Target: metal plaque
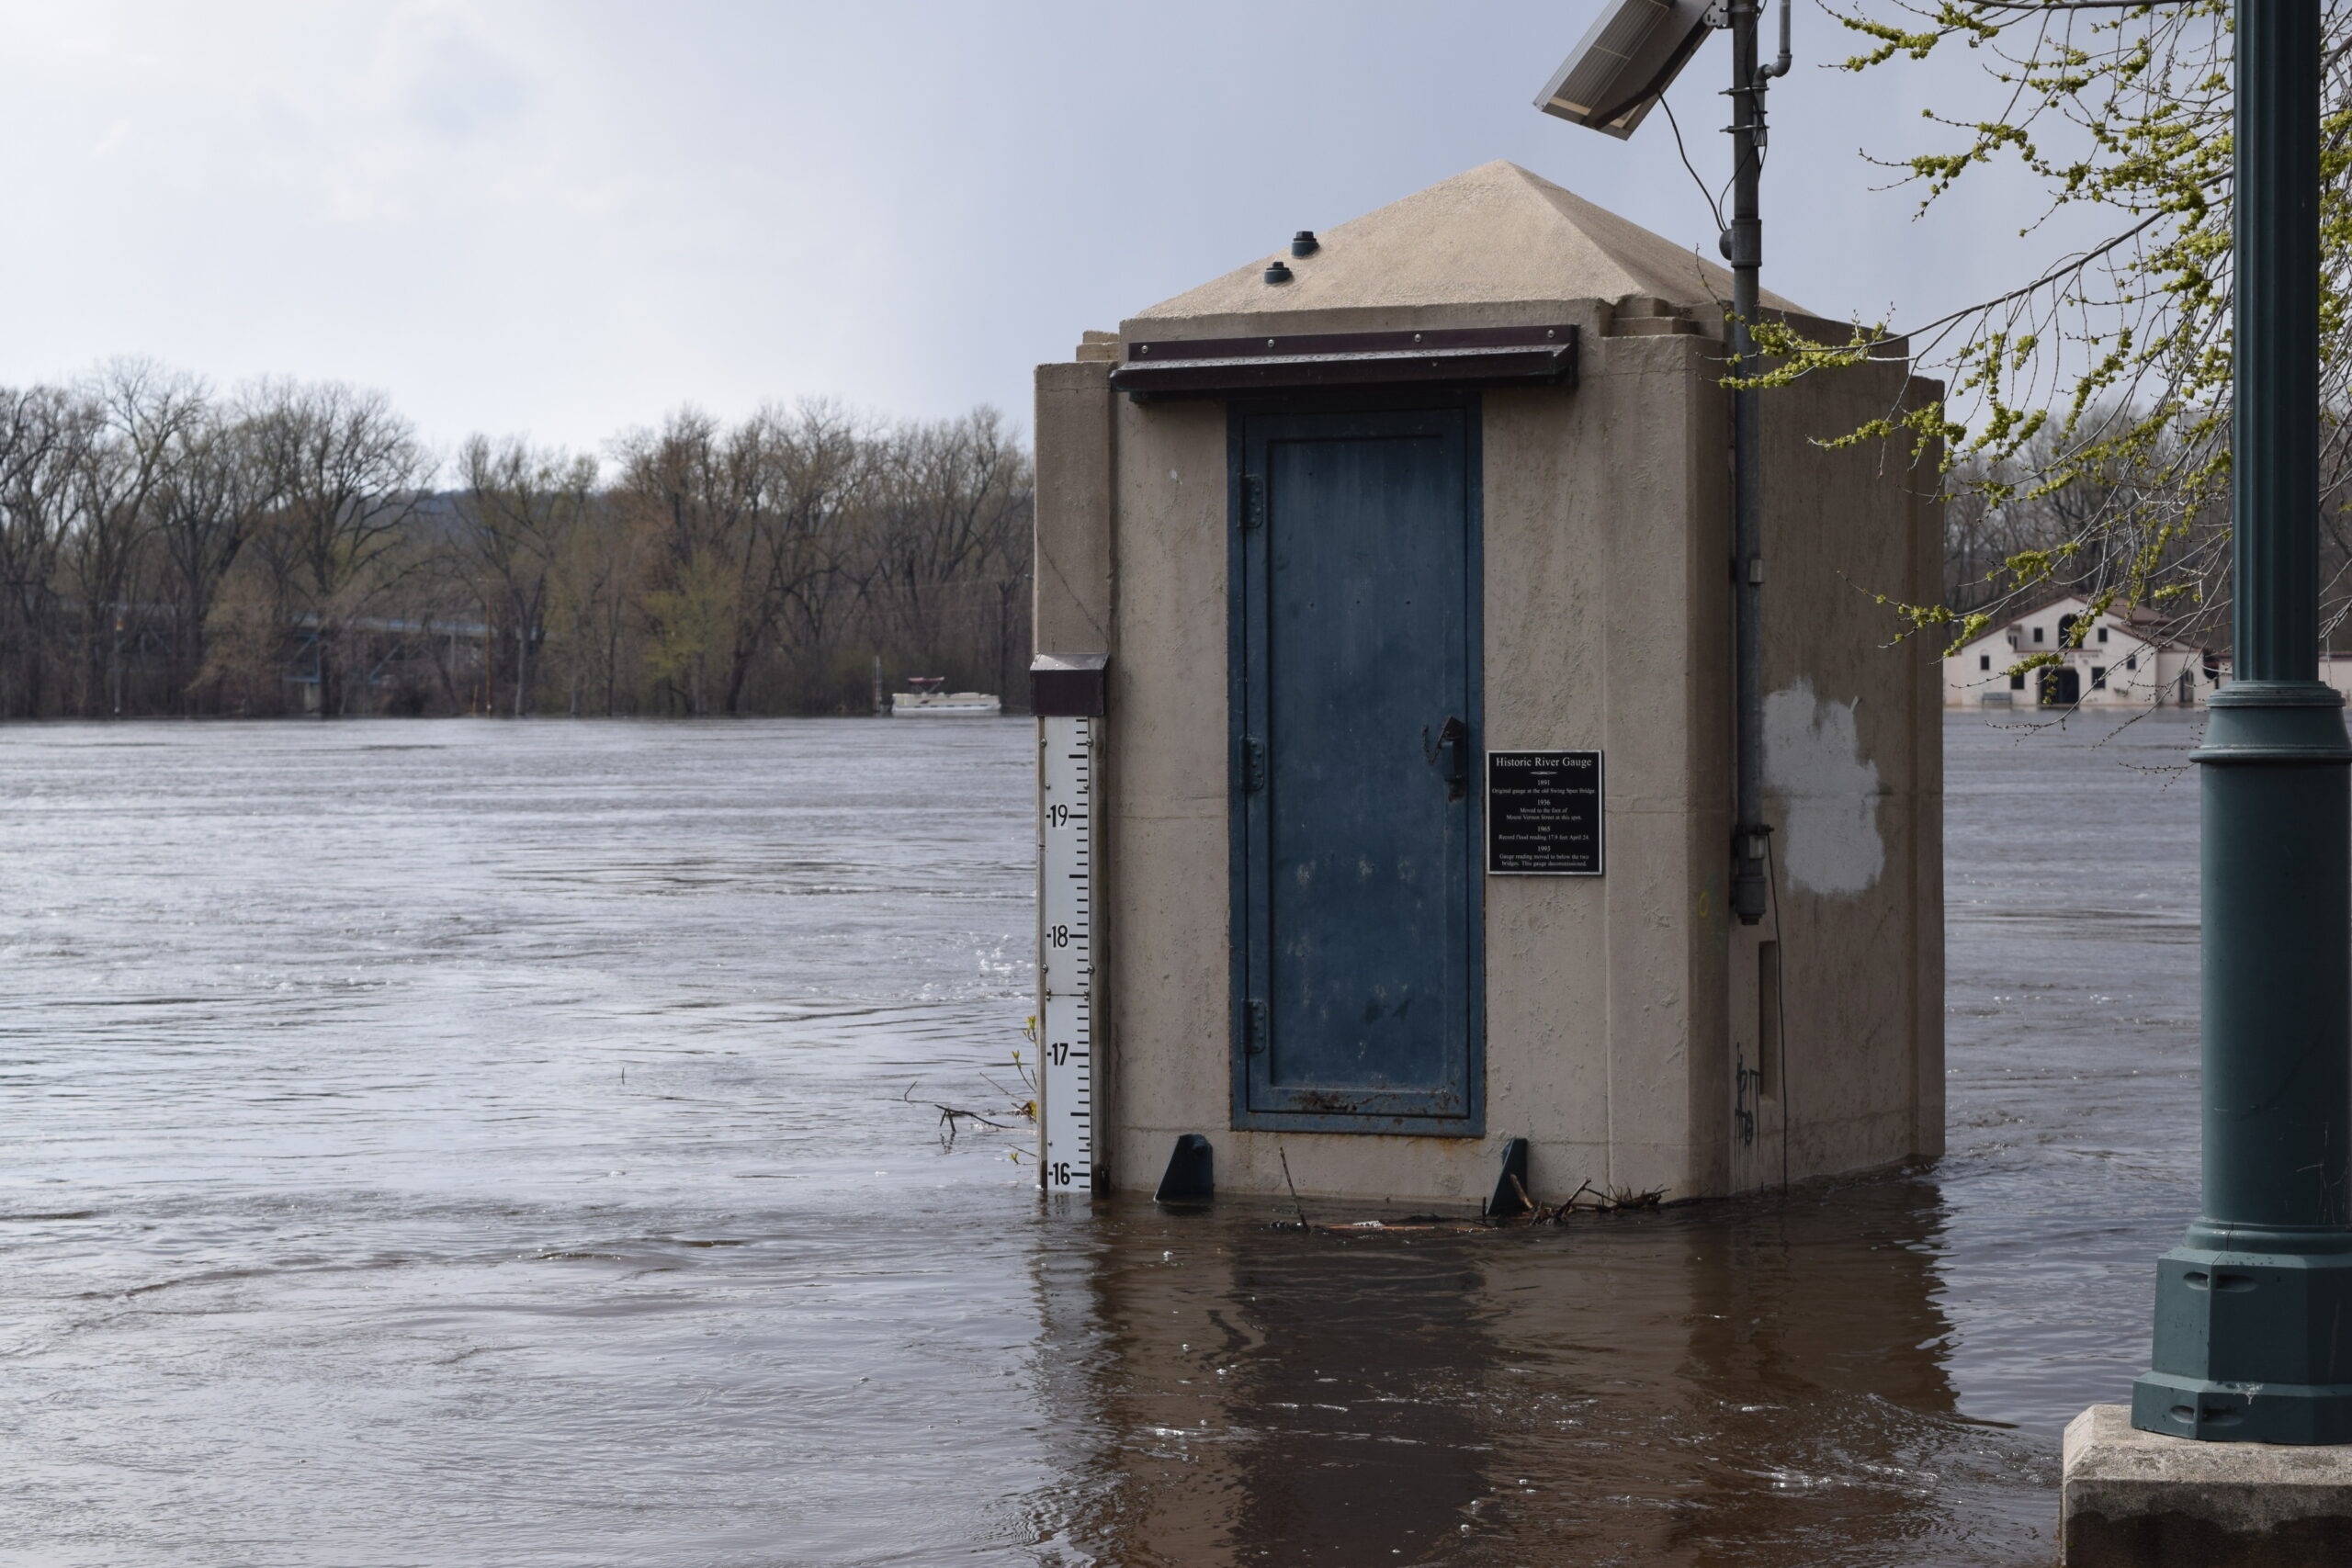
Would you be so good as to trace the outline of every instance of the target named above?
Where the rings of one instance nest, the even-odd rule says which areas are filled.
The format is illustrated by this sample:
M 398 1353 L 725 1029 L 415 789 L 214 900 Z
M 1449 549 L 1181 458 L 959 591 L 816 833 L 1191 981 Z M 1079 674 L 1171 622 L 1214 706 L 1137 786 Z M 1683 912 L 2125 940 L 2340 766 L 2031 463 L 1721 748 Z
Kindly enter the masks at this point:
M 1487 871 L 1488 874 L 1600 875 L 1603 871 L 1603 754 L 1597 750 L 1488 751 L 1486 761 Z

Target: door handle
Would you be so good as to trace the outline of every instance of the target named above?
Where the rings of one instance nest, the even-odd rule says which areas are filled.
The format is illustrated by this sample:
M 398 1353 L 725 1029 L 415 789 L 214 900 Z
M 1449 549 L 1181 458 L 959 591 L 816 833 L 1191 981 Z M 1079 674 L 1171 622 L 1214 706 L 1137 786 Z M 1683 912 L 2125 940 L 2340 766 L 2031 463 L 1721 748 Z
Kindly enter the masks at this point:
M 1441 773 L 1449 787 L 1449 799 L 1461 799 L 1467 779 L 1467 728 L 1458 717 L 1449 716 L 1441 730 L 1438 742 L 1438 759 Z

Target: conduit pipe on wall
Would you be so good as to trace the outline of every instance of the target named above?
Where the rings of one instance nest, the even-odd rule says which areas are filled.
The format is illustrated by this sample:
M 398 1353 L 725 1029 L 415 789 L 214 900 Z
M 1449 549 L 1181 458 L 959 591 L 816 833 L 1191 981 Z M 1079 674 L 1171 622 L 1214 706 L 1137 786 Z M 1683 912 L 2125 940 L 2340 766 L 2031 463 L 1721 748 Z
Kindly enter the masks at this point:
M 1731 907 L 1743 925 L 1760 922 L 1768 905 L 1767 826 L 1762 816 L 1761 590 L 1763 583 L 1759 391 L 1750 386 L 1734 389 L 1736 675 L 1736 799 Z M 1757 355 L 1752 328 L 1759 307 L 1761 245 L 1758 178 L 1767 141 L 1764 107 L 1770 80 L 1791 69 L 1790 0 L 1781 0 L 1780 55 L 1769 67 L 1758 64 L 1758 21 L 1763 0 L 1728 0 L 1725 12 L 1732 30 L 1735 169 L 1733 216 L 1720 241 L 1734 276 L 1729 345 L 1736 375 L 1752 377 Z

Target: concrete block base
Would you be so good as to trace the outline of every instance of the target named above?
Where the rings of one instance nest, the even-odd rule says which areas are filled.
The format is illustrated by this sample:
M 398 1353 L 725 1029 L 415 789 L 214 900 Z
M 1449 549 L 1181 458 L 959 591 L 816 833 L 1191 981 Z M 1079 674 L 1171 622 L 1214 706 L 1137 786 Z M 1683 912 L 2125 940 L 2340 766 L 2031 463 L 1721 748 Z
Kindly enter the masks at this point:
M 2063 1563 L 2068 1568 L 2316 1568 L 2352 1563 L 2352 1445 L 2304 1446 L 2196 1440 L 2134 1429 L 2126 1405 L 2096 1405 L 2071 1422 L 2064 1436 L 2062 1507 Z

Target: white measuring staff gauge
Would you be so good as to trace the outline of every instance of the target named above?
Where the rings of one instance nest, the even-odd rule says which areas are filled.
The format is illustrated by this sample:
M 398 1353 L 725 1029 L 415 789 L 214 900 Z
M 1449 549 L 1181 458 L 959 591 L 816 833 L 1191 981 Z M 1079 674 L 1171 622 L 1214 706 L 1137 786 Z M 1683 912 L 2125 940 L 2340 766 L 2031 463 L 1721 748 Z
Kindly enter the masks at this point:
M 1046 1192 L 1092 1193 L 1095 1185 L 1093 993 L 1095 823 L 1093 810 L 1100 718 L 1044 716 L 1040 725 L 1039 819 L 1039 1050 L 1041 1187 Z

